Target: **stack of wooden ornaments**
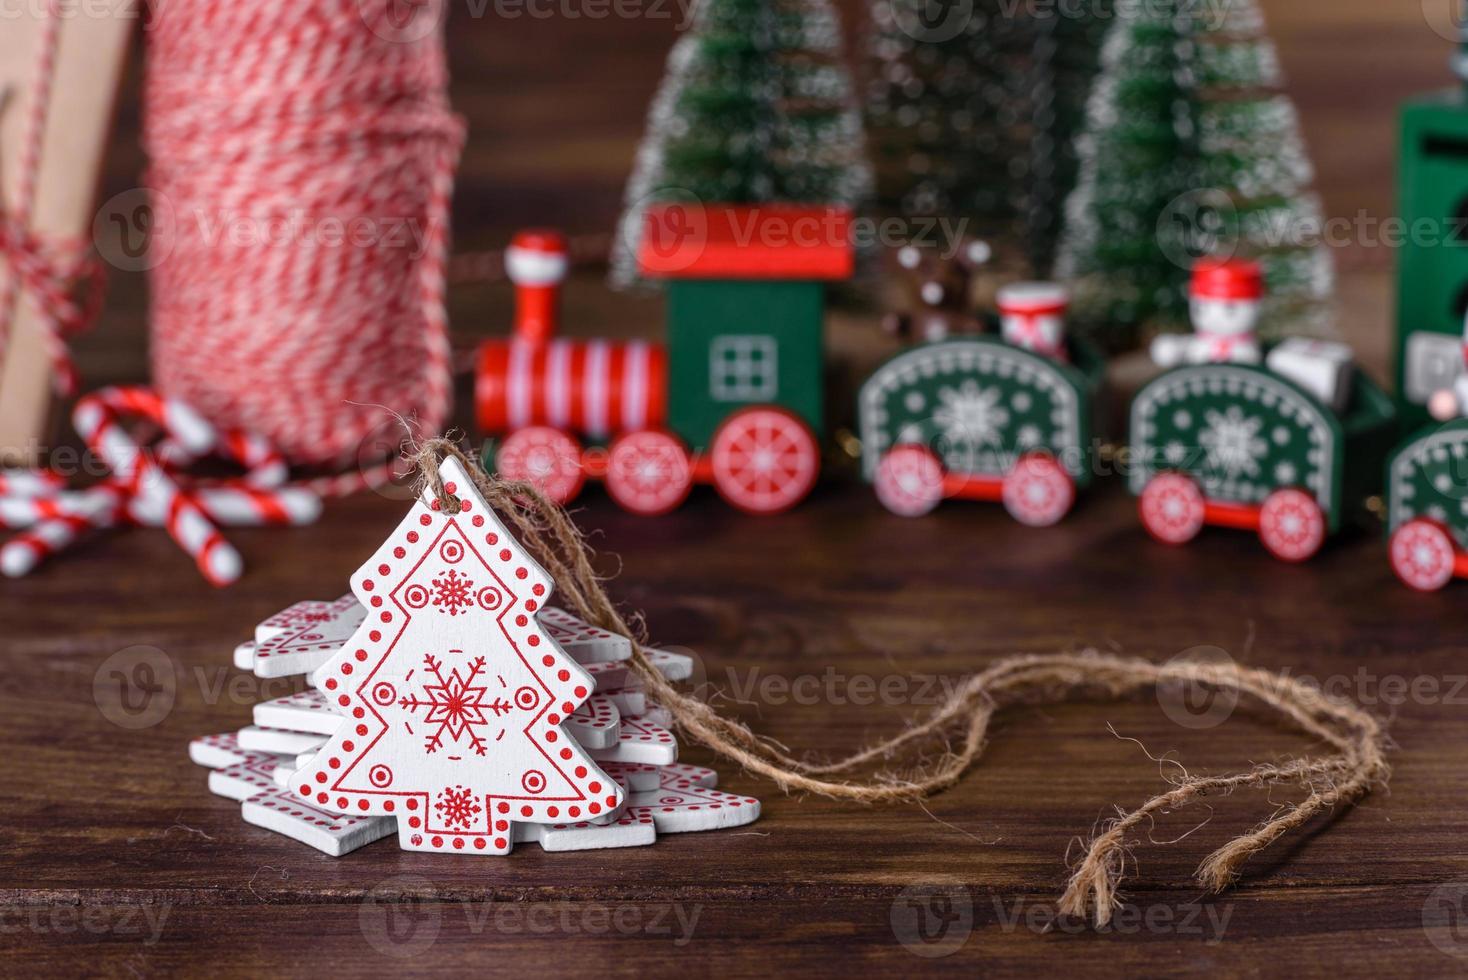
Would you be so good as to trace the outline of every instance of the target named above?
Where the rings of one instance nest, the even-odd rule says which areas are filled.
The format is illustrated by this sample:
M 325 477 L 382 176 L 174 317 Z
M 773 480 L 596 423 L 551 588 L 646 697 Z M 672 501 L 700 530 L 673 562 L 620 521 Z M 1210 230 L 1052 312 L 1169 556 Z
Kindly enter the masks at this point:
M 353 580 L 354 592 L 334 601 L 301 601 L 264 621 L 235 652 L 235 666 L 263 678 L 308 676 L 312 688 L 255 705 L 253 726 L 191 742 L 192 761 L 210 768 L 209 790 L 242 803 L 243 818 L 337 857 L 397 831 L 403 849 L 447 853 L 509 853 L 515 842 L 534 840 L 549 852 L 652 844 L 657 835 L 746 825 L 759 817 L 758 800 L 719 791 L 714 770 L 679 763 L 666 709 L 650 700 L 631 668 L 632 644 L 625 638 L 596 628 L 559 609 L 545 606 L 551 579 L 524 553 L 474 489 L 456 460 L 442 466 L 446 488 L 462 500 L 460 513 L 449 515 L 427 494 Z M 672 682 L 692 674 L 690 656 L 645 649 L 649 662 Z

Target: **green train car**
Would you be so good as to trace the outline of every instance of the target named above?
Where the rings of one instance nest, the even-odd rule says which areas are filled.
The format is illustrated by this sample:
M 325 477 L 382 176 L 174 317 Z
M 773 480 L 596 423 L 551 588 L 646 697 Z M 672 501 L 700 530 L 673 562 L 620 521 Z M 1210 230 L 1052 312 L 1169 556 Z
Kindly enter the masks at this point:
M 1092 426 L 1105 367 L 1102 356 L 1078 340 L 1068 344 L 1071 364 L 1052 359 L 987 335 L 944 340 L 905 350 L 884 363 L 863 383 L 858 396 L 858 420 L 863 456 L 863 474 L 884 506 L 902 516 L 921 516 L 949 498 L 1001 501 L 1015 520 L 1036 528 L 1056 524 L 1071 510 L 1078 492 L 1090 484 L 1094 475 Z
M 1154 539 L 1177 546 L 1193 540 L 1206 524 L 1255 531 L 1270 554 L 1286 562 L 1301 562 L 1312 558 L 1349 513 L 1379 491 L 1383 462 L 1394 440 L 1395 412 L 1389 396 L 1358 370 L 1347 410 L 1338 414 L 1290 379 L 1259 366 L 1220 363 L 1179 367 L 1161 374 L 1138 392 L 1130 409 L 1130 490 L 1138 497 L 1141 521 Z
M 1461 419 L 1421 431 L 1393 452 L 1386 467 L 1386 496 L 1390 562 L 1397 576 L 1408 586 L 1426 592 L 1439 590 L 1455 577 L 1468 577 L 1468 490 L 1468 420 Z

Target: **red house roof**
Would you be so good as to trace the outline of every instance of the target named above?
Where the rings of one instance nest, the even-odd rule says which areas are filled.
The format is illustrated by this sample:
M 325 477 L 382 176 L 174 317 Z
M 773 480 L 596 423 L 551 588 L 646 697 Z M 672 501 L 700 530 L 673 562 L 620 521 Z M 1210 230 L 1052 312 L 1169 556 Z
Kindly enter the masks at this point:
M 846 208 L 771 204 L 738 206 L 668 203 L 651 206 L 645 214 L 637 259 L 643 274 L 651 278 L 785 280 L 842 280 L 853 275 L 854 253 L 851 241 L 851 212 Z

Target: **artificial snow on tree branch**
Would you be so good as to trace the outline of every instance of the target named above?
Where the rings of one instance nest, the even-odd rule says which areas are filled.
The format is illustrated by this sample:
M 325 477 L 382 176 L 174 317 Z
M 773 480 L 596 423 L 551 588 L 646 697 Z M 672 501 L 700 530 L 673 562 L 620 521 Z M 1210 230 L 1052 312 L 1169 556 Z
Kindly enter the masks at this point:
M 1102 51 L 1102 73 L 1091 96 L 1085 133 L 1079 143 L 1081 178 L 1069 200 L 1054 274 L 1075 286 L 1077 319 L 1114 349 L 1133 345 L 1144 322 L 1175 329 L 1186 325 L 1188 273 L 1194 258 L 1237 254 L 1257 259 L 1264 267 L 1269 297 L 1262 314 L 1261 331 L 1266 337 L 1322 332 L 1323 304 L 1333 286 L 1330 254 L 1313 239 L 1323 226 L 1319 201 L 1310 189 L 1313 176 L 1293 104 L 1283 92 L 1278 61 L 1255 0 L 1239 0 L 1221 12 L 1179 0 L 1160 0 L 1121 7 Z
M 1098 54 L 1113 0 L 1099 0 L 1064 11 L 986 0 L 946 5 L 937 17 L 918 0 L 872 0 L 864 110 L 875 163 L 877 205 L 883 213 L 967 220 L 967 232 L 1024 255 L 1033 275 L 1046 275 L 1052 263 L 1063 203 L 1076 180 L 1075 135 L 1083 123 L 1085 103 L 1099 64 Z
M 844 59 L 839 18 L 829 0 L 700 0 L 692 29 L 674 43 L 663 79 L 650 106 L 646 130 L 627 187 L 611 264 L 610 281 L 621 288 L 639 282 L 635 258 L 647 205 L 666 200 L 708 204 L 807 203 L 854 206 L 869 194 L 870 182 L 861 119 Z

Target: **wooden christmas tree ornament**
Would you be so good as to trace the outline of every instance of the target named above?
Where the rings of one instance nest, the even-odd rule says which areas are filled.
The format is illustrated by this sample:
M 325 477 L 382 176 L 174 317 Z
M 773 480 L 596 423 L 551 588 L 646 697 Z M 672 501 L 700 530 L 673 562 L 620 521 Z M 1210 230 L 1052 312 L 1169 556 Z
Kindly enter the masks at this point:
M 426 493 L 375 555 L 354 574 L 351 586 L 367 617 L 322 669 L 320 687 L 335 710 L 349 719 L 290 782 L 300 797 L 344 814 L 394 816 L 403 849 L 506 855 L 513 847 L 513 822 L 545 823 L 596 817 L 621 807 L 624 794 L 562 726 L 595 689 L 590 675 L 552 641 L 537 619 L 554 586 L 549 576 L 514 540 L 456 460 L 446 460 L 442 469 L 445 490 L 460 500 L 459 514 L 445 514 L 434 496 Z

